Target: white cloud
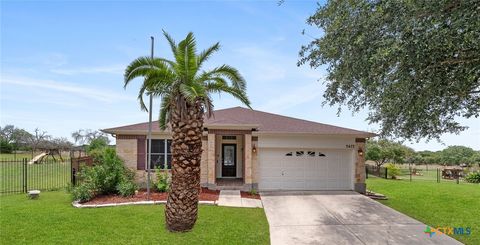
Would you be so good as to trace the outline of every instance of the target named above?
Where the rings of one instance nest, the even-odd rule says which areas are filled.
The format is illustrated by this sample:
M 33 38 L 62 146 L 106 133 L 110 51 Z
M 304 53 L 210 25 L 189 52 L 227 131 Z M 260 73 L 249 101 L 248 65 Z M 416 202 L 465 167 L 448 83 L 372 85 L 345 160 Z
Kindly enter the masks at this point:
M 255 45 L 249 45 L 239 48 L 235 49 L 234 52 L 241 58 L 249 61 L 248 65 L 251 69 L 247 70 L 251 80 L 252 79 L 258 81 L 274 81 L 283 79 L 287 76 L 286 61 L 285 57 L 281 56 L 280 54 L 273 51 L 262 48 Z
M 292 90 L 287 89 L 285 93 L 280 97 L 273 98 L 269 100 L 264 104 L 259 106 L 259 110 L 279 113 L 286 110 L 317 99 L 322 96 L 323 92 L 320 82 L 313 82 L 307 84 L 303 86 L 298 87 Z
M 49 91 L 58 91 L 82 97 L 99 101 L 111 103 L 119 101 L 133 100 L 132 98 L 128 97 L 122 95 L 112 91 L 108 91 L 103 88 L 92 88 L 82 87 L 74 84 L 49 80 L 36 79 L 21 77 L 2 77 L 1 84 L 9 84 L 19 86 L 24 86 L 32 88 L 32 87 Z
M 96 74 L 100 73 L 115 74 L 123 74 L 123 72 L 126 66 L 124 65 L 111 65 L 109 66 L 88 67 L 68 68 L 59 68 L 51 69 L 50 71 L 54 73 L 65 75 L 69 75 L 88 74 Z

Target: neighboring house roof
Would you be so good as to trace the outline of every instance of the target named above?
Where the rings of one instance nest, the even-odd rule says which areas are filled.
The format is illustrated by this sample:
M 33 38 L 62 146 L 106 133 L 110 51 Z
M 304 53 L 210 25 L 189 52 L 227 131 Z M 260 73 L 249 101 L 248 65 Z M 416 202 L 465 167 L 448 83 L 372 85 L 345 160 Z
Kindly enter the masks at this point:
M 292 134 L 310 134 L 333 135 L 347 135 L 369 137 L 377 135 L 372 133 L 325 124 L 299 119 L 270 113 L 238 107 L 215 110 L 213 117 L 204 119 L 204 127 L 208 128 L 212 128 L 224 126 L 250 126 L 258 131 L 259 134 L 265 133 Z M 142 131 L 147 132 L 148 128 L 148 122 L 141 123 L 106 129 L 101 130 L 108 133 L 117 133 L 121 132 L 125 133 L 129 131 L 136 132 Z M 152 132 L 160 132 L 159 123 L 156 121 L 152 123 Z

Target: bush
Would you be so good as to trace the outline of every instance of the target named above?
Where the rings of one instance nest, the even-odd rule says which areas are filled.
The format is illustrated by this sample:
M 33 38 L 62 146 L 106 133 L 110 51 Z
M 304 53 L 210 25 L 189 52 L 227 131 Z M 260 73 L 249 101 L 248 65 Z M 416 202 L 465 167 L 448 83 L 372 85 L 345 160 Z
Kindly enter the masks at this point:
M 92 185 L 92 183 L 82 183 L 82 184 L 75 187 L 70 190 L 72 195 L 72 199 L 76 201 L 83 202 L 85 202 L 91 200 L 95 195 L 95 189 Z
M 170 184 L 170 180 L 167 171 L 162 171 L 160 167 L 156 167 L 155 169 L 155 173 L 157 178 L 156 182 L 154 184 L 155 189 L 160 192 L 166 192 L 169 190 Z
M 465 180 L 470 183 L 480 183 L 480 171 L 475 171 L 477 172 L 472 172 L 468 173 L 465 177 Z
M 123 180 L 118 184 L 116 188 L 118 192 L 121 196 L 130 196 L 134 195 L 136 190 L 137 190 L 137 186 L 136 185 L 133 181 Z
M 92 167 L 84 167 L 79 173 L 79 184 L 71 189 L 73 200 L 88 201 L 100 194 L 120 194 L 124 196 L 132 195 L 137 188 L 134 182 L 134 172 L 125 167 L 123 161 L 116 155 L 116 151 L 111 148 L 105 148 L 96 153 L 96 165 Z
M 388 178 L 394 179 L 398 179 L 397 178 L 400 174 L 401 173 L 400 168 L 399 168 L 395 165 L 391 163 L 387 163 L 385 167 L 386 167 L 387 173 Z
M 108 138 L 101 137 L 99 138 L 93 139 L 90 143 L 86 148 L 86 152 L 90 155 L 92 151 L 99 150 L 103 150 L 103 149 L 108 147 Z

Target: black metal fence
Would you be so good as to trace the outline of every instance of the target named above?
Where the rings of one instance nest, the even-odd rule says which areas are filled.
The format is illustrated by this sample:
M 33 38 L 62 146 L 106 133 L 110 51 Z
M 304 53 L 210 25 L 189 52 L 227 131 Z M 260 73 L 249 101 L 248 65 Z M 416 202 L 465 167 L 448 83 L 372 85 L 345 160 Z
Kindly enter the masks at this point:
M 429 168 L 423 169 L 415 167 L 415 165 L 407 166 L 400 166 L 398 171 L 394 175 L 396 179 L 400 179 L 410 181 L 428 181 L 440 183 L 441 182 L 461 183 L 463 181 L 463 175 L 459 175 L 455 174 L 453 175 L 449 174 L 448 175 L 449 171 L 443 168 Z M 369 176 L 374 176 L 387 179 L 388 178 L 392 178 L 392 173 L 389 173 L 388 168 L 384 167 L 378 167 L 370 165 L 366 165 L 365 169 L 366 173 L 366 178 L 369 178 Z
M 57 160 L 51 159 L 46 159 L 39 163 L 33 163 L 30 159 L 24 158 L 22 159 L 0 159 L 0 194 L 17 193 L 24 193 L 30 190 L 57 190 L 67 187 L 71 182 L 71 163 L 70 159 Z

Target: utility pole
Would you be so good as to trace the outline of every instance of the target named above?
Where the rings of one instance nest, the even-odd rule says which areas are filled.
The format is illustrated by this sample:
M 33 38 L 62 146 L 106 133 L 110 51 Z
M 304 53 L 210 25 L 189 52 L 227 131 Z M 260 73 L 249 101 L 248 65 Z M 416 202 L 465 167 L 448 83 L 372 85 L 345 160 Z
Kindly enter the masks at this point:
M 146 170 L 147 168 L 147 200 L 150 200 L 150 176 L 151 156 L 151 150 L 152 146 L 151 142 L 152 126 L 152 108 L 153 100 L 152 91 L 150 91 L 149 96 L 149 111 L 148 109 L 149 115 L 148 135 L 147 138 L 148 138 L 147 163 Z M 154 38 L 155 37 L 151 36 L 151 54 L 152 64 L 153 66 L 154 52 Z

